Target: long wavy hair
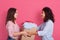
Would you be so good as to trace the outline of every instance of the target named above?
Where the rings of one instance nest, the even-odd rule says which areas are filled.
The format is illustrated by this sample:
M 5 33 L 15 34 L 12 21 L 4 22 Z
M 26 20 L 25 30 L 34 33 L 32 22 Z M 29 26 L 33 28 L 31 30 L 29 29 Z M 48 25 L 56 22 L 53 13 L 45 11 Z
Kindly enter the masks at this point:
M 52 11 L 49 7 L 45 7 L 41 10 L 45 12 L 45 15 L 44 22 L 48 21 L 49 19 L 53 21 L 54 23 L 54 16 Z
M 13 21 L 11 22 L 15 23 L 14 20 L 15 20 L 14 15 L 16 12 L 16 8 L 9 8 L 7 14 L 6 23 L 6 25 L 8 21 Z

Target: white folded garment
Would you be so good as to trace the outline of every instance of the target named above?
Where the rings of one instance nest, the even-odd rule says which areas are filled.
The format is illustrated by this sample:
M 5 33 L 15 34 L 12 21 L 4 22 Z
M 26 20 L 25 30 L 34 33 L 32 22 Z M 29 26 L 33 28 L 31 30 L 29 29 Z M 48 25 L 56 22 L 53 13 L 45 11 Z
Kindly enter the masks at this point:
M 26 29 L 30 29 L 34 27 L 38 28 L 37 27 L 37 24 L 30 22 L 26 22 L 23 24 L 25 30 Z

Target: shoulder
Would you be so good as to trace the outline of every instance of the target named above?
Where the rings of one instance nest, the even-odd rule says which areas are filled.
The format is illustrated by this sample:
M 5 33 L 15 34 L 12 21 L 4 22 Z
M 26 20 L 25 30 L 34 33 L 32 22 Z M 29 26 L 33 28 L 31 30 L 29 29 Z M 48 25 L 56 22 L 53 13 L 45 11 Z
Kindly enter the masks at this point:
M 8 21 L 6 25 L 14 25 L 14 23 L 12 21 Z
M 54 24 L 52 20 L 48 20 L 46 23 L 46 24 L 53 25 Z
M 52 20 L 49 20 L 45 23 L 50 24 L 54 24 Z
M 47 23 L 53 23 L 53 21 L 52 20 L 48 20 Z

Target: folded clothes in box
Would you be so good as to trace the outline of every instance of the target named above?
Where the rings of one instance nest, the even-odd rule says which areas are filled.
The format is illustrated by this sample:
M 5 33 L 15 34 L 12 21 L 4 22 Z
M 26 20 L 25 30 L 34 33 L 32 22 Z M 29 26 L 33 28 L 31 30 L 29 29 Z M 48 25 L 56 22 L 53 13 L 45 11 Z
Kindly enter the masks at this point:
M 30 29 L 34 27 L 37 27 L 37 24 L 30 22 L 25 22 L 23 25 L 25 30 L 26 29 Z

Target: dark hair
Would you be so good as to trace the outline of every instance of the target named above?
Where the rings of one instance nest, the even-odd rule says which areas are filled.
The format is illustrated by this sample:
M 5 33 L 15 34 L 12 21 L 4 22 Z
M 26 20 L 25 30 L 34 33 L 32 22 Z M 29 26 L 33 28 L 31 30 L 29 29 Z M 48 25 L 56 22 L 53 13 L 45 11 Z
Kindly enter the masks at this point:
M 16 13 L 16 9 L 14 8 L 9 8 L 8 12 L 7 13 L 6 23 L 9 21 L 13 21 L 11 22 L 15 23 L 14 20 L 15 20 L 14 15 Z
M 49 7 L 45 7 L 41 10 L 45 12 L 45 15 L 44 22 L 48 21 L 49 19 L 53 21 L 54 23 L 54 16 L 51 9 Z

